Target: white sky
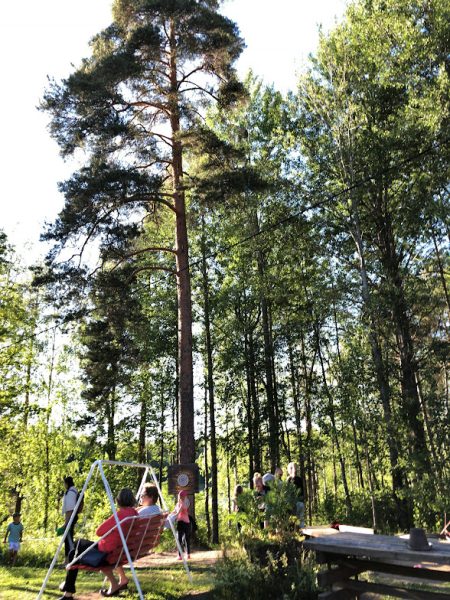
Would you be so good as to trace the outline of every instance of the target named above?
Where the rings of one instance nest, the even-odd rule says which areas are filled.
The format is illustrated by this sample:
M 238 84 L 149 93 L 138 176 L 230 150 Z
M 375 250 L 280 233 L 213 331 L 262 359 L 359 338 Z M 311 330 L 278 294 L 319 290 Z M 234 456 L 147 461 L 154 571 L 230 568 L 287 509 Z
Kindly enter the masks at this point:
M 111 23 L 111 0 L 23 0 L 2 3 L 0 27 L 0 46 L 2 85 L 0 101 L 2 153 L 0 161 L 1 190 L 0 195 L 0 226 L 21 255 L 30 263 L 45 252 L 45 246 L 38 241 L 44 222 L 54 220 L 63 204 L 63 199 L 57 189 L 57 182 L 66 179 L 73 169 L 60 158 L 57 145 L 50 137 L 46 128 L 47 116 L 35 110 L 47 84 L 47 75 L 57 79 L 67 76 L 89 52 L 88 42 L 93 35 Z M 295 87 L 296 77 L 310 52 L 314 52 L 317 44 L 319 23 L 327 30 L 343 12 L 347 0 L 230 0 L 226 0 L 222 11 L 237 23 L 247 46 L 237 66 L 242 76 L 250 68 L 268 83 L 274 83 L 282 92 Z

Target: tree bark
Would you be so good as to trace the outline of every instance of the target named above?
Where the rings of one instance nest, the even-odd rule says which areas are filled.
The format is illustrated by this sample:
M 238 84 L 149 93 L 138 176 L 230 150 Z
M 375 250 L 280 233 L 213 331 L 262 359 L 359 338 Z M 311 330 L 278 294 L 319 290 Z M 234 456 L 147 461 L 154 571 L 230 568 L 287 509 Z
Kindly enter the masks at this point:
M 179 462 L 184 463 L 195 463 L 194 403 L 193 397 L 192 321 L 191 288 L 189 265 L 189 255 L 186 214 L 185 194 L 183 184 L 183 171 L 182 146 L 179 136 L 181 131 L 179 105 L 179 98 L 177 74 L 177 55 L 175 25 L 171 19 L 169 35 L 170 39 L 170 53 L 169 58 L 171 97 L 169 104 L 170 120 L 172 135 L 172 181 L 176 226 L 176 234 L 175 245 L 176 255 L 178 314 L 178 354 L 179 376 Z
M 203 220 L 202 249 L 202 284 L 203 290 L 204 312 L 205 346 L 207 362 L 207 381 L 209 404 L 210 430 L 211 470 L 211 489 L 212 523 L 212 543 L 219 544 L 218 490 L 217 446 L 216 438 L 215 409 L 213 366 L 212 346 L 211 335 L 210 302 L 209 282 L 208 278 L 206 258 L 206 244 Z

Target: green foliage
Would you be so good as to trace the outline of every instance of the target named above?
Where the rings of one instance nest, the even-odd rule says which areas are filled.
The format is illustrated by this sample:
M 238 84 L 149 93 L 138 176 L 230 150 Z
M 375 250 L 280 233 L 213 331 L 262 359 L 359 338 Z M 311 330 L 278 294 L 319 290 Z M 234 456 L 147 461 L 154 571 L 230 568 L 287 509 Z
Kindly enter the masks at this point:
M 257 600 L 263 596 L 275 600 L 312 600 L 317 598 L 316 573 L 317 569 L 308 555 L 302 554 L 297 563 L 289 565 L 285 554 L 277 559 L 269 558 L 269 564 L 263 567 L 241 556 L 225 556 L 224 560 L 218 563 L 216 568 L 215 587 L 214 592 L 217 598 L 224 600 L 233 600 L 244 597 L 250 600 Z

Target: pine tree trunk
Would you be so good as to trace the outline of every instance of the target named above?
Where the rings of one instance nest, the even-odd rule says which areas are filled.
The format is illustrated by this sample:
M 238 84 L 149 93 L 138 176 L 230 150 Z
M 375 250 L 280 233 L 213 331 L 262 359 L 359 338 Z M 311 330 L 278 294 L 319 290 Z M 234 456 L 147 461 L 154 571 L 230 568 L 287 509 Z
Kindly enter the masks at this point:
M 191 288 L 189 265 L 189 254 L 186 215 L 185 195 L 183 185 L 183 172 L 182 147 L 179 137 L 181 130 L 179 108 L 179 99 L 177 73 L 177 53 L 175 27 L 171 19 L 170 32 L 170 53 L 169 57 L 171 94 L 172 101 L 170 105 L 170 122 L 172 134 L 172 180 L 174 204 L 176 217 L 176 238 L 175 242 L 177 278 L 178 319 L 179 413 L 179 462 L 184 463 L 195 463 L 195 456 L 194 411 L 193 393 L 192 323 Z

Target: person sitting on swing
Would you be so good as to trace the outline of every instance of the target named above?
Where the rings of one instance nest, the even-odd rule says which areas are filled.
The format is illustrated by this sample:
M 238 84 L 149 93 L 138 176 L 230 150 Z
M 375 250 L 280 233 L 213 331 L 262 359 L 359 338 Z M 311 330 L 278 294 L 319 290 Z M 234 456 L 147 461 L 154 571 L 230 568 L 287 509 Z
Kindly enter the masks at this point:
M 157 503 L 159 498 L 158 490 L 155 485 L 146 484 L 143 489 L 140 496 L 140 505 L 137 509 L 140 517 L 147 517 L 161 514 L 161 510 Z M 115 571 L 119 579 L 116 589 L 111 593 L 116 593 L 121 590 L 127 588 L 129 580 L 126 575 L 123 567 L 119 565 Z
M 127 488 L 123 488 L 119 493 L 116 499 L 118 508 L 117 515 L 120 522 L 125 518 L 139 515 L 135 508 L 136 500 L 132 491 Z M 106 597 L 115 596 L 121 589 L 125 589 L 128 582 L 123 586 L 115 578 L 113 574 L 113 566 L 108 564 L 105 559 L 101 566 L 101 571 L 108 580 L 110 584 L 109 589 L 104 589 L 100 590 L 101 595 Z M 61 600 L 72 598 L 76 590 L 76 581 L 78 573 L 78 569 L 74 568 L 66 571 L 66 578 L 59 588 L 65 594 L 58 599 Z M 97 545 L 98 550 L 105 553 L 109 553 L 122 545 L 119 531 L 116 527 L 109 535 L 99 541 Z M 95 535 L 102 536 L 117 525 L 114 515 L 112 515 L 98 527 Z M 69 561 L 73 560 L 75 553 L 80 554 L 95 543 L 84 539 L 80 539 L 76 547 L 69 554 Z M 80 564 L 83 564 L 83 556 L 80 560 Z

